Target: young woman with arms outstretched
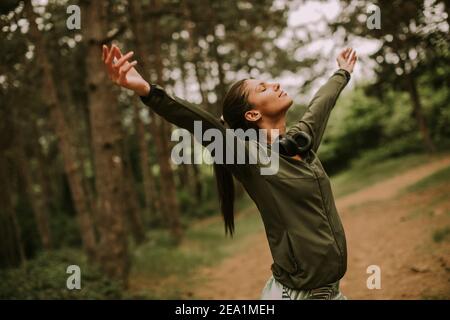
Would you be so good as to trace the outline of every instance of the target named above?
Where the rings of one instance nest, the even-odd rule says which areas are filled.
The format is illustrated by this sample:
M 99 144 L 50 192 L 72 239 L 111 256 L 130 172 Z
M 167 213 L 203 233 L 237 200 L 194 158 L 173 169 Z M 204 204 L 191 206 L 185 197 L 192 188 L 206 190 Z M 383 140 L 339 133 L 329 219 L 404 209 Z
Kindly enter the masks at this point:
M 330 114 L 340 93 L 348 82 L 357 59 L 355 51 L 350 48 L 343 49 L 337 57 L 338 69 L 318 91 L 309 104 L 307 110 L 300 120 L 290 128 L 286 129 L 286 114 L 293 101 L 278 83 L 270 83 L 253 79 L 242 79 L 231 85 L 223 101 L 223 117 L 222 121 L 200 107 L 174 96 L 168 95 L 161 86 L 147 83 L 135 68 L 137 61 L 129 62 L 133 52 L 122 55 L 118 47 L 114 45 L 110 48 L 103 45 L 103 60 L 111 80 L 118 85 L 132 90 L 141 97 L 141 101 L 166 120 L 193 133 L 194 121 L 201 121 L 203 131 L 213 128 L 220 130 L 224 137 L 228 134 L 226 128 L 247 130 L 252 129 L 278 129 L 282 137 L 296 137 L 301 133 L 310 138 L 309 148 L 300 152 L 279 152 L 279 169 L 275 175 L 261 175 L 260 164 L 221 164 L 215 163 L 214 167 L 221 201 L 221 209 L 225 224 L 225 231 L 232 235 L 234 230 L 234 197 L 233 176 L 242 184 L 259 209 L 264 225 L 273 260 L 271 267 L 272 275 L 268 280 L 261 294 L 261 299 L 347 299 L 339 290 L 339 280 L 344 276 L 347 266 L 347 251 L 344 231 L 336 207 L 329 179 L 316 153 L 319 147 Z M 269 134 L 267 138 L 269 145 L 279 137 Z M 239 144 L 239 137 L 233 136 Z

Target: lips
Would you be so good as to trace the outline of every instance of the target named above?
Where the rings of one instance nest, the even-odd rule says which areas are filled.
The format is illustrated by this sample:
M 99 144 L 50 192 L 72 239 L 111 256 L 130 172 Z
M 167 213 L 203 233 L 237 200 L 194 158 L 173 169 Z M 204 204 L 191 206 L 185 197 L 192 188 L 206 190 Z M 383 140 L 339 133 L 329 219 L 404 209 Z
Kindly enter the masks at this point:
M 284 93 L 283 89 L 279 95 L 280 98 Z

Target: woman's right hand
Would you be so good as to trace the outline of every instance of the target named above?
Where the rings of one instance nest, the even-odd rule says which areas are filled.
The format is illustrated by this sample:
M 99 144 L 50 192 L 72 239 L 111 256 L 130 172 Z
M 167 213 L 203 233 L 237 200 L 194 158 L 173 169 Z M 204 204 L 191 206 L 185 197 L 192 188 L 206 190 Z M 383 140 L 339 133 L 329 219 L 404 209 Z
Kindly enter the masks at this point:
M 142 96 L 148 95 L 150 90 L 150 85 L 137 71 L 134 67 L 137 63 L 137 61 L 130 62 L 128 61 L 134 53 L 131 51 L 124 55 L 123 56 L 118 46 L 112 45 L 110 49 L 107 45 L 103 45 L 102 59 L 106 66 L 109 77 L 114 83 L 120 86 L 131 90 Z

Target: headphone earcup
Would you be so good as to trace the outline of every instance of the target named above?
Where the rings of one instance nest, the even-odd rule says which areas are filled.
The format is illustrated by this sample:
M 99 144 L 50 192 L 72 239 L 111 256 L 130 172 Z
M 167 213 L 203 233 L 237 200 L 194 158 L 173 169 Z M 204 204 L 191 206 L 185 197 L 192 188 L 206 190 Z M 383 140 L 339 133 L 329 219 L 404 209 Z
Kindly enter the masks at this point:
M 296 141 L 292 138 L 288 136 L 283 136 L 279 141 L 279 152 L 284 155 L 289 156 L 291 157 L 296 155 L 298 153 L 298 149 Z
M 310 150 L 312 146 L 312 140 L 311 136 L 307 133 L 303 131 L 298 131 L 300 132 L 295 133 L 292 138 L 295 142 L 298 150 L 298 152 L 302 153 L 306 152 Z

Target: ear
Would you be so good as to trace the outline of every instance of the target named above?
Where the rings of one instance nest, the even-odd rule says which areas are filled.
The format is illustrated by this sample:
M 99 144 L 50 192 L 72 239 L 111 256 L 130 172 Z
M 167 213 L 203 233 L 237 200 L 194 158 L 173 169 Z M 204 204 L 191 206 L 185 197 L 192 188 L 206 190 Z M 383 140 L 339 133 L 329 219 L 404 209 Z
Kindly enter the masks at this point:
M 247 111 L 244 116 L 247 121 L 258 121 L 262 117 L 261 113 L 257 110 L 256 109 L 252 109 L 252 110 Z

